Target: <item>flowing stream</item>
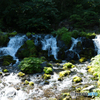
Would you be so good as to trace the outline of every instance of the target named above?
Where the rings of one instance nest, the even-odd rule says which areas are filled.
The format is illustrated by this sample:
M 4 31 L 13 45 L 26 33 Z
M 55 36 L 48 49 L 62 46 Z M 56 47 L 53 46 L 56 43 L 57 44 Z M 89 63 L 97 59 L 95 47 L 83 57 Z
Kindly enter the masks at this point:
M 59 72 L 63 70 L 62 67 L 64 63 L 60 63 L 59 66 L 55 63 L 51 63 L 53 64 L 53 74 L 52 74 L 50 79 L 46 80 L 43 80 L 42 77 L 43 73 L 39 73 L 31 75 L 26 75 L 25 77 L 21 78 L 17 76 L 17 73 L 11 72 L 9 74 L 3 73 L 3 75 L 0 75 L 0 100 L 47 100 L 52 97 L 57 98 L 57 100 L 59 100 L 59 95 L 65 91 L 66 92 L 72 91 L 79 87 L 83 87 L 86 85 L 95 85 L 96 83 L 97 82 L 92 80 L 93 76 L 88 73 L 87 71 L 87 67 L 89 64 L 89 62 L 86 62 L 82 64 L 74 64 L 77 66 L 71 69 L 71 74 L 66 77 L 64 77 L 62 81 L 58 81 L 59 76 Z M 57 44 L 56 37 L 54 37 L 51 35 L 41 36 L 43 35 L 35 35 L 33 36 L 35 43 L 35 45 L 37 45 L 39 44 L 39 40 L 42 45 L 42 49 L 44 50 L 48 50 L 48 56 L 52 54 L 52 56 L 53 54 L 56 60 L 57 58 L 57 53 L 59 49 L 57 46 Z M 20 36 L 21 35 L 16 35 L 15 37 L 11 37 L 7 47 L 4 47 L 0 48 L 0 56 L 6 55 L 10 55 L 15 59 L 16 59 L 15 55 L 17 51 L 23 44 L 28 38 L 24 35 Z M 69 50 L 74 52 L 74 48 L 80 40 L 81 43 L 81 39 L 76 39 L 72 38 L 72 44 Z M 72 81 L 74 76 L 79 76 L 83 79 L 82 80 L 81 84 L 77 83 L 76 84 Z M 100 49 L 98 48 L 97 48 L 100 43 L 96 41 L 99 41 L 100 36 L 97 36 L 97 38 L 92 40 L 96 43 L 96 47 L 99 51 L 97 52 L 100 53 Z M 34 82 L 34 86 L 30 87 L 29 85 L 25 85 L 24 82 L 26 79 L 30 81 Z M 0 66 L 0 72 L 2 72 L 2 68 Z M 9 71 L 9 68 L 8 69 Z

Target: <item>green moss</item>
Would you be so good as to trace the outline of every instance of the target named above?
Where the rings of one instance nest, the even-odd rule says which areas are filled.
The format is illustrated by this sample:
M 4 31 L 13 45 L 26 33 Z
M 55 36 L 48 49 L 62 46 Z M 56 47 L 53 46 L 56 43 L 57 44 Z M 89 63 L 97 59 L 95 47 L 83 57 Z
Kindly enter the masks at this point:
M 2 75 L 2 72 L 0 72 L 0 75 Z
M 6 69 L 1 70 L 5 73 L 7 73 L 9 71 Z
M 29 32 L 27 32 L 26 35 L 29 39 L 31 37 L 31 33 Z
M 63 66 L 63 69 L 66 69 L 75 67 L 76 66 L 71 63 L 69 61 L 67 64 L 66 62 Z
M 23 58 L 31 56 L 32 57 L 36 57 L 37 52 L 36 47 L 33 41 L 34 40 L 27 40 L 24 45 L 21 46 L 16 55 L 19 57 L 17 58 L 23 59 Z
M 68 32 L 68 29 L 64 27 L 62 27 L 62 28 L 57 30 L 56 33 L 57 37 L 61 39 L 61 40 L 65 42 L 66 45 L 69 45 L 71 41 L 71 34 L 72 36 L 71 32 Z
M 50 98 L 47 100 L 58 100 L 55 98 Z
M 20 77 L 24 77 L 25 75 L 25 73 L 21 72 L 19 72 L 18 75 Z
M 65 77 L 65 76 L 70 74 L 72 72 L 68 70 L 63 71 L 59 72 L 59 77 Z
M 81 61 L 81 63 L 87 60 L 85 57 L 81 57 L 79 60 L 80 63 Z
M 47 67 L 53 67 L 53 65 L 51 63 L 47 63 Z
M 25 83 L 26 85 L 29 84 L 29 81 L 25 80 Z
M 77 76 L 76 75 L 73 79 L 74 82 L 77 83 L 82 81 L 82 78 L 81 78 Z
M 16 60 L 13 60 L 13 57 L 9 55 L 5 56 L 4 55 L 2 59 L 3 61 L 2 65 L 5 66 L 7 66 L 11 64 L 11 63 L 14 64 L 15 64 Z
M 81 88 L 77 88 L 76 91 L 76 92 L 80 92 L 81 90 Z
M 34 82 L 29 82 L 30 87 L 31 86 L 34 86 Z
M 50 67 L 44 67 L 44 70 L 43 71 L 47 74 L 52 74 L 53 72 L 52 68 Z
M 47 74 L 45 74 L 41 77 L 45 80 L 50 79 L 51 75 Z
M 17 32 L 12 32 L 7 35 L 12 36 L 18 35 L 17 34 Z
M 22 72 L 30 74 L 35 73 L 41 72 L 42 71 L 42 67 L 41 64 L 43 60 L 39 58 L 31 57 L 27 57 L 29 58 L 25 58 L 20 62 L 19 67 L 20 68 Z
M 4 47 L 5 45 L 6 47 L 9 41 L 9 38 L 7 34 L 0 34 L 0 46 Z

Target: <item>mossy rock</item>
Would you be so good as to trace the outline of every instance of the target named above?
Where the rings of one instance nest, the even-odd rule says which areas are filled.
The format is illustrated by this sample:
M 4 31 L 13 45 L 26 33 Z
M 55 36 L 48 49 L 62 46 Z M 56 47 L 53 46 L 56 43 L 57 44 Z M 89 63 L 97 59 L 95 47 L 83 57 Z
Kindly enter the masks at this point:
M 19 72 L 18 75 L 20 77 L 24 77 L 25 75 L 25 73 L 21 72 Z
M 50 67 L 44 67 L 44 70 L 43 71 L 47 74 L 52 74 L 53 72 L 52 68 Z
M 25 42 L 26 43 L 22 45 L 17 52 L 16 55 L 19 59 L 22 59 L 26 57 L 31 57 L 29 56 L 34 57 L 36 57 L 37 53 L 36 47 L 33 41 L 34 40 L 28 40 Z
M 87 66 L 87 69 L 92 68 L 92 66 Z
M 66 69 L 75 67 L 76 66 L 71 63 L 69 61 L 67 64 L 66 62 L 63 66 L 63 69 L 67 70 Z
M 62 93 L 62 95 L 63 97 L 70 96 L 70 95 L 69 91 L 68 93 Z
M 62 61 L 63 60 L 59 59 L 54 62 L 58 63 L 62 63 Z
M 67 70 L 59 72 L 59 77 L 64 77 L 70 74 L 72 72 L 70 70 Z
M 5 73 L 7 73 L 9 71 L 6 69 L 1 70 Z
M 16 60 L 13 60 L 13 57 L 9 55 L 5 56 L 4 55 L 2 59 L 3 61 L 2 65 L 5 66 L 7 66 L 11 64 L 11 63 L 14 64 L 16 63 Z
M 25 80 L 25 84 L 28 85 L 29 83 L 29 81 L 27 80 Z
M 76 92 L 80 92 L 81 90 L 81 88 L 77 88 L 76 91 Z
M 29 32 L 27 32 L 26 35 L 28 38 L 31 38 L 32 34 Z
M 0 46 L 2 47 L 7 46 L 8 42 L 9 42 L 9 38 L 7 34 L 0 34 Z
M 0 75 L 2 75 L 2 72 L 0 72 Z
M 53 65 L 51 63 L 47 63 L 47 67 L 53 67 Z
M 93 73 L 94 72 L 94 68 L 89 68 L 88 71 L 89 73 Z
M 81 63 L 86 61 L 87 59 L 85 57 L 81 57 L 79 60 L 80 63 L 81 61 Z
M 74 82 L 77 83 L 81 82 L 82 80 L 83 79 L 77 76 L 76 75 L 73 79 Z
M 58 100 L 55 98 L 50 98 L 47 100 Z
M 8 33 L 9 38 L 11 36 L 12 37 L 18 34 L 17 33 L 15 30 L 14 32 Z
M 29 86 L 34 86 L 34 82 L 29 82 Z
M 41 77 L 45 80 L 50 79 L 51 75 L 47 74 L 45 74 Z

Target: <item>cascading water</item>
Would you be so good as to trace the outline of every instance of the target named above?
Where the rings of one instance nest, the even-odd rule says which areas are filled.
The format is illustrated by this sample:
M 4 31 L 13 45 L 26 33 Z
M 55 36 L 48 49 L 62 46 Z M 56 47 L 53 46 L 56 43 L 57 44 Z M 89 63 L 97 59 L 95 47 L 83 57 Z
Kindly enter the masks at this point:
M 93 39 L 94 44 L 95 48 L 95 51 L 98 53 L 96 54 L 100 54 L 100 35 L 96 35 L 95 39 Z
M 72 41 L 72 44 L 69 50 L 65 51 L 66 52 L 71 51 L 75 53 L 78 57 L 80 60 L 80 57 L 78 53 L 74 51 L 74 47 L 78 45 L 77 44 L 78 42 L 82 42 L 81 39 L 82 38 L 76 38 L 78 39 L 72 38 L 71 37 Z
M 17 51 L 23 44 L 27 39 L 26 35 L 21 36 L 23 35 L 17 35 L 13 37 L 10 37 L 10 40 L 7 46 L 8 47 L 4 47 L 0 48 L 0 56 L 9 55 L 10 55 L 14 58 L 13 59 L 17 61 L 18 60 L 15 56 L 15 55 Z
M 46 35 L 43 37 L 40 35 L 33 35 L 34 38 L 35 36 L 35 41 L 34 39 L 35 45 L 38 45 L 38 41 L 39 39 L 42 45 L 42 50 L 48 50 L 48 56 L 53 55 L 54 55 L 54 58 L 57 59 L 57 54 L 58 50 L 56 38 L 57 37 L 53 37 L 52 35 Z

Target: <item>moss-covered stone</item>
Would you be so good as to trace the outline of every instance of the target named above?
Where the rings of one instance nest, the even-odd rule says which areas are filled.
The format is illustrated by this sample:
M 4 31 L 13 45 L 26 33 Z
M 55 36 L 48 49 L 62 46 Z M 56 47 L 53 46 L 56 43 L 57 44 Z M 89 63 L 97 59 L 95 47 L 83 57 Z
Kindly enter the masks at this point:
M 81 61 L 81 63 L 87 60 L 85 57 L 81 57 L 79 60 L 80 63 Z
M 28 85 L 29 83 L 29 81 L 27 80 L 25 80 L 25 84 Z
M 34 40 L 28 40 L 25 42 L 26 43 L 22 45 L 17 52 L 16 55 L 19 59 L 22 59 L 26 57 L 31 57 L 29 56 L 34 57 L 36 57 L 37 53 L 36 47 L 33 41 Z
M 4 33 L 1 34 L 0 32 L 0 46 L 2 47 L 7 46 L 8 42 L 9 42 L 9 38 L 7 34 L 2 34 Z
M 88 71 L 89 73 L 93 73 L 94 72 L 94 68 L 89 68 Z
M 43 71 L 47 74 L 52 74 L 53 72 L 52 68 L 50 67 L 44 67 L 44 70 Z
M 0 75 L 2 75 L 2 72 L 0 72 Z
M 29 39 L 31 37 L 31 33 L 29 32 L 27 32 L 26 35 Z
M 25 75 L 25 73 L 21 72 L 19 72 L 18 75 L 20 77 L 24 77 Z
M 74 82 L 77 83 L 82 81 L 82 78 L 81 78 L 77 76 L 76 75 L 73 79 Z
M 50 79 L 51 75 L 47 74 L 45 74 L 41 77 L 45 80 Z
M 7 73 L 9 71 L 6 69 L 1 70 L 5 73 Z
M 51 63 L 47 63 L 47 67 L 53 67 L 53 65 Z
M 63 69 L 66 69 L 75 67 L 76 66 L 71 63 L 69 61 L 67 64 L 66 62 L 63 66 Z
M 70 70 L 67 70 L 59 72 L 59 77 L 65 77 L 65 76 L 70 74 L 72 72 Z
M 30 87 L 31 86 L 34 86 L 34 82 L 29 82 Z
M 50 98 L 47 100 L 58 100 L 55 98 Z
M 12 36 L 10 37 L 17 35 L 17 32 L 15 31 L 7 34 L 9 35 L 7 36 Z
M 76 91 L 76 92 L 80 92 L 81 90 L 81 88 L 77 88 Z
M 16 60 L 13 60 L 13 57 L 9 55 L 5 56 L 3 56 L 2 61 L 3 61 L 2 65 L 5 66 L 7 66 L 11 64 L 11 63 L 14 64 L 16 63 Z

